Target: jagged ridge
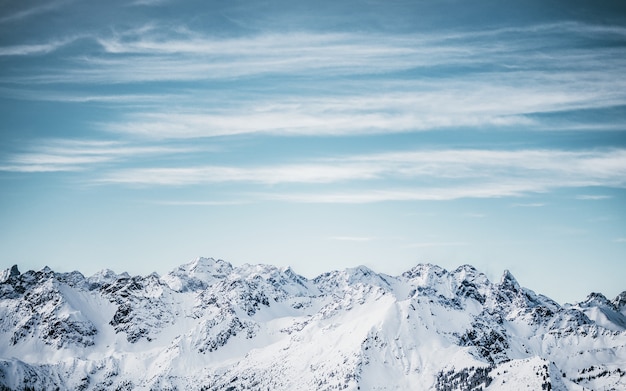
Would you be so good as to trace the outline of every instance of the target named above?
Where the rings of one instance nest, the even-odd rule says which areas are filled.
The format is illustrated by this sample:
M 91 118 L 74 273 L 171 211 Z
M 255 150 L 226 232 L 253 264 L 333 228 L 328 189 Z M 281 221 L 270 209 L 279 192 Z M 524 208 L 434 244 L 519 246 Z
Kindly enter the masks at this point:
M 469 264 L 450 271 L 432 264 L 420 264 L 399 276 L 382 275 L 363 266 L 326 273 L 309 280 L 290 269 L 264 265 L 245 265 L 237 268 L 222 260 L 199 258 L 161 277 L 154 273 L 144 277 L 104 271 L 86 279 L 80 272 L 56 273 L 48 268 L 21 274 L 16 266 L 0 273 L 0 389 L 193 389 L 197 390 L 280 389 L 326 390 L 337 389 L 391 389 L 490 390 L 518 388 L 564 390 L 578 385 L 593 389 L 626 389 L 626 330 L 626 291 L 612 301 L 595 292 L 581 303 L 564 306 L 521 286 L 507 270 L 496 284 Z

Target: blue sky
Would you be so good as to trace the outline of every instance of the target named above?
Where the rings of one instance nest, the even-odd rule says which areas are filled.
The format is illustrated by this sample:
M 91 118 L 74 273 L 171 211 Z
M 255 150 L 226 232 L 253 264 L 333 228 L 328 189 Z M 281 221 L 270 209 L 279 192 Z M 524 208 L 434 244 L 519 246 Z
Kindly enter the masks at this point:
M 626 9 L 621 2 L 561 1 L 339 1 L 131 1 L 95 2 L 68 0 L 39 2 L 7 0 L 0 4 L 0 243 L 2 267 L 17 263 L 24 269 L 79 270 L 88 275 L 106 267 L 136 274 L 163 273 L 197 256 L 222 258 L 234 264 L 267 263 L 291 267 L 306 276 L 363 264 L 383 273 L 398 274 L 420 262 L 432 262 L 451 269 L 469 262 L 496 280 L 508 268 L 522 284 L 562 302 L 579 300 L 592 290 L 612 297 L 626 288 Z

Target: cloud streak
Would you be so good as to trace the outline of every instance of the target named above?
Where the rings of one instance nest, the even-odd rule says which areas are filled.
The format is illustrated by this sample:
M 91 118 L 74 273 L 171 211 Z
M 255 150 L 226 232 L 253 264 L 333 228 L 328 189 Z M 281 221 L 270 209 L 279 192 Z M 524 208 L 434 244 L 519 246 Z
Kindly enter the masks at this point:
M 611 199 L 612 197 L 613 196 L 605 195 L 580 195 L 576 196 L 577 201 L 578 200 L 591 200 L 593 201 Z
M 436 187 L 392 188 L 385 190 L 372 189 L 368 190 L 336 192 L 299 193 L 265 194 L 265 199 L 284 202 L 326 204 L 367 204 L 385 202 L 443 201 L 448 201 L 462 199 L 476 199 L 514 197 L 520 197 L 532 193 L 546 192 L 549 188 L 544 185 L 530 182 L 524 183 L 504 183 L 465 184 L 460 186 Z M 556 183 L 553 188 L 560 186 Z
M 263 186 L 290 185 L 316 185 L 315 191 L 258 193 L 255 198 L 302 203 L 368 203 L 388 201 L 437 201 L 464 198 L 486 198 L 517 197 L 535 193 L 542 193 L 561 188 L 573 188 L 595 186 L 626 188 L 626 150 L 620 149 L 584 151 L 540 150 L 501 151 L 485 150 L 454 150 L 397 152 L 326 159 L 297 164 L 246 167 L 234 166 L 203 166 L 176 168 L 143 168 L 115 170 L 98 179 L 97 183 L 148 186 L 183 186 L 227 183 Z M 359 191 L 350 187 L 358 185 Z
M 81 171 L 107 163 L 113 163 L 148 155 L 161 155 L 185 152 L 194 149 L 186 147 L 142 146 L 134 146 L 126 143 L 114 141 L 59 139 L 40 141 L 31 146 L 27 151 L 8 155 L 4 162 L 0 162 L 0 171 L 33 173 L 38 172 L 56 172 Z
M 47 90 L 37 90 L 14 88 L 0 88 L 0 96 L 9 97 L 7 98 L 32 101 L 42 101 L 66 103 L 86 103 L 103 104 L 123 106 L 126 108 L 140 108 L 144 109 L 148 106 L 155 106 L 160 107 L 169 102 L 183 100 L 184 95 L 180 94 L 132 94 L 128 93 L 122 94 L 104 94 L 77 92 L 66 91 L 62 92 Z
M 399 71 L 447 66 L 480 67 L 494 71 L 545 69 L 555 71 L 575 70 L 601 64 L 604 72 L 612 72 L 624 65 L 624 50 L 620 48 L 590 48 L 571 46 L 579 40 L 610 36 L 622 39 L 624 28 L 611 26 L 597 26 L 563 23 L 512 29 L 497 29 L 484 32 L 468 31 L 453 33 L 378 34 L 372 33 L 316 33 L 312 32 L 276 33 L 231 37 L 208 36 L 185 28 L 150 25 L 104 36 L 92 36 L 102 50 L 101 54 L 74 58 L 75 65 L 62 72 L 42 72 L 38 77 L 23 79 L 35 83 L 128 83 L 152 81 L 216 80 L 269 75 L 320 75 L 325 77 L 344 75 L 368 75 L 380 76 Z
M 93 167 L 106 167 L 92 182 L 105 185 L 160 186 L 194 186 L 227 184 L 251 186 L 261 198 L 297 202 L 365 203 L 387 201 L 435 200 L 520 196 L 565 187 L 626 186 L 626 152 L 622 149 L 570 151 L 549 149 L 496 150 L 478 149 L 423 150 L 347 156 L 271 165 L 234 165 L 215 160 L 197 160 L 180 157 L 185 148 L 162 147 L 164 141 L 246 135 L 308 136 L 351 136 L 443 130 L 548 130 L 587 126 L 579 121 L 571 123 L 548 116 L 558 113 L 626 106 L 626 49 L 621 45 L 592 45 L 595 39 L 621 43 L 626 35 L 626 29 L 618 26 L 599 26 L 571 23 L 553 24 L 487 30 L 405 34 L 357 33 L 266 33 L 221 37 L 195 32 L 183 26 L 142 25 L 133 29 L 90 36 L 98 48 L 87 55 L 63 57 L 63 66 L 39 66 L 23 75 L 17 69 L 2 78 L 4 95 L 25 100 L 43 100 L 67 104 L 94 103 L 117 105 L 114 116 L 90 125 L 112 138 L 135 142 L 37 145 L 25 151 L 9 154 L 0 164 L 0 170 L 19 172 L 78 171 Z M 33 45 L 17 45 L 0 48 L 0 56 L 48 55 L 72 40 Z M 177 156 L 171 165 L 142 165 L 142 156 Z M 150 82 L 169 82 L 166 95 L 148 94 Z M 589 121 L 599 129 L 620 129 L 616 123 L 599 119 Z M 269 186 L 295 185 L 291 192 L 265 192 Z M 105 94 L 88 93 L 106 84 Z
M 166 185 L 197 184 L 211 182 L 249 182 L 269 184 L 288 183 L 328 183 L 341 181 L 377 179 L 393 177 L 397 179 L 425 177 L 456 179 L 463 178 L 486 178 L 495 177 L 524 178 L 559 177 L 574 184 L 580 182 L 581 186 L 592 185 L 596 182 L 621 186 L 626 183 L 626 149 L 610 149 L 599 151 L 524 150 L 517 151 L 501 150 L 434 150 L 386 153 L 327 159 L 311 163 L 260 167 L 210 166 L 176 168 L 148 168 L 121 170 L 102 180 L 113 183 L 126 183 Z
M 161 185 L 176 186 L 231 182 L 239 182 L 272 185 L 284 183 L 333 183 L 343 181 L 373 179 L 381 174 L 380 170 L 372 166 L 360 165 L 347 165 L 342 167 L 320 164 L 301 164 L 299 165 L 287 165 L 247 168 L 227 166 L 208 166 L 173 168 L 145 168 L 121 170 L 110 174 L 98 181 L 102 183 L 111 183 L 141 185 Z
M 0 56 L 17 56 L 40 55 L 51 53 L 81 38 L 79 37 L 73 37 L 60 40 L 56 40 L 44 43 L 36 44 L 28 44 L 9 46 L 0 47 Z
M 342 136 L 412 132 L 464 128 L 522 128 L 536 130 L 624 130 L 624 125 L 600 118 L 587 123 L 541 118 L 545 114 L 626 106 L 626 49 L 621 45 L 591 45 L 598 38 L 622 43 L 626 29 L 619 26 L 599 26 L 576 23 L 550 24 L 479 31 L 404 34 L 348 33 L 263 33 L 255 35 L 219 37 L 193 31 L 181 26 L 144 25 L 137 28 L 90 37 L 89 42 L 97 42 L 96 54 L 67 56 L 62 67 L 37 66 L 38 71 L 23 74 L 18 71 L 0 78 L 4 85 L 27 85 L 35 92 L 15 95 L 25 99 L 58 101 L 68 103 L 110 103 L 125 107 L 123 114 L 96 126 L 111 133 L 158 139 L 217 137 L 249 134 Z M 173 82 L 170 98 L 160 100 L 147 94 L 67 94 L 67 87 L 79 89 L 104 85 L 123 88 L 151 82 Z M 18 56 L 49 54 L 72 40 L 62 40 L 41 44 L 0 47 L 0 56 Z M 37 97 L 37 90 L 45 87 L 44 98 Z
M 569 127 L 562 123 L 544 123 L 536 114 L 626 105 L 626 83 L 623 90 L 615 88 L 621 82 L 610 79 L 603 75 L 588 76 L 592 81 L 581 80 L 579 75 L 560 75 L 556 81 L 534 74 L 491 75 L 489 80 L 479 77 L 468 80 L 449 79 L 438 82 L 408 82 L 400 87 L 411 91 L 383 92 L 398 89 L 387 82 L 370 82 L 372 91 L 347 92 L 331 96 L 269 98 L 262 102 L 257 101 L 241 102 L 235 107 L 196 108 L 198 101 L 184 107 L 169 107 L 168 110 L 135 112 L 128 114 L 123 120 L 103 124 L 103 129 L 115 133 L 129 134 L 158 139 L 230 136 L 244 134 L 304 135 L 335 135 L 340 136 L 379 133 L 395 133 L 465 127 L 522 127 L 539 130 L 549 130 L 559 126 Z M 532 78 L 532 83 L 523 83 Z
M 28 18 L 32 16 L 41 14 L 49 12 L 60 8 L 68 4 L 73 2 L 75 0 L 61 0 L 59 1 L 48 1 L 43 4 L 36 6 L 20 10 L 13 13 L 10 13 L 0 18 L 0 23 L 3 23 L 17 21 Z

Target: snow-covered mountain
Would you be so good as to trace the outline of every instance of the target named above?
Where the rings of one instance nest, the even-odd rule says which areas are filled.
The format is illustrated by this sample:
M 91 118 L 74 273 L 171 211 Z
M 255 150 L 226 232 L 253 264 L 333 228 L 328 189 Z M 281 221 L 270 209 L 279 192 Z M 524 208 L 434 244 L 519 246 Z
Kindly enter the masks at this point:
M 508 271 L 497 283 L 467 264 L 451 271 L 429 264 L 420 264 L 399 276 L 382 275 L 362 266 L 323 274 L 310 281 L 290 269 L 258 264 L 235 267 L 222 260 L 199 258 L 161 277 L 154 273 L 144 277 L 106 270 L 87 278 L 78 272 L 56 273 L 48 268 L 20 273 L 17 266 L 0 273 L 0 390 L 245 390 L 565 390 L 626 390 L 626 291 L 612 301 L 596 292 L 580 303 L 562 306 L 521 286 Z

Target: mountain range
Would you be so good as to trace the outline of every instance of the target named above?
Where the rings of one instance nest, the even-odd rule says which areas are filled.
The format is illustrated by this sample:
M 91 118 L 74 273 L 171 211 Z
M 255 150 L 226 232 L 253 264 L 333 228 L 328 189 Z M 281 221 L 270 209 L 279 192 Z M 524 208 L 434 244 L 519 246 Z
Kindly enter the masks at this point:
M 363 266 L 325 273 L 310 280 L 289 269 L 266 265 L 244 265 L 237 268 L 223 260 L 199 258 L 162 275 L 133 276 L 105 270 L 87 278 L 79 272 L 60 273 L 47 268 L 21 273 L 16 265 L 0 273 L 0 390 L 425 390 L 448 391 L 523 390 L 626 390 L 626 291 L 611 300 L 595 292 L 579 303 L 563 305 L 521 286 L 507 270 L 497 283 L 467 264 L 450 271 L 432 264 L 419 264 L 398 276 L 385 275 Z

